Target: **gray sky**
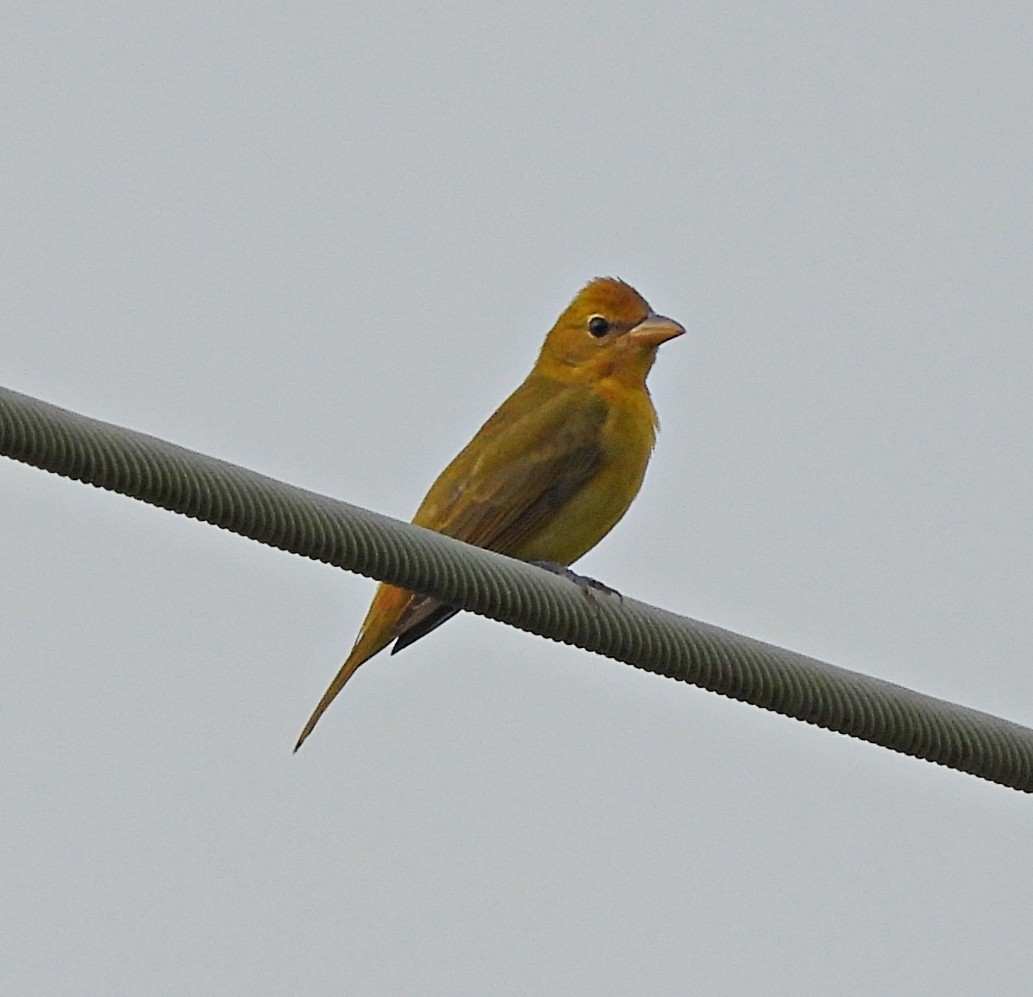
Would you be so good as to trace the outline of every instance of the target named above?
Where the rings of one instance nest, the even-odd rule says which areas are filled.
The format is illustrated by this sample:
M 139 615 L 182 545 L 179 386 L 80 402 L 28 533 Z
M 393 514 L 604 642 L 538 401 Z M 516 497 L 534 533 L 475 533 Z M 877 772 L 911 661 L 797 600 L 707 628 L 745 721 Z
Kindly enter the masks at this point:
M 406 519 L 437 472 L 526 373 L 552 320 L 590 276 L 616 273 L 691 332 L 663 349 L 650 383 L 664 429 L 643 492 L 624 521 L 581 565 L 631 596 L 1032 725 L 1033 357 L 1033 9 L 1027 4 L 658 4 L 649 9 L 552 2 L 501 11 L 476 5 L 227 5 L 5 6 L 0 14 L 3 158 L 0 192 L 0 383 Z M 399 656 L 366 664 L 296 758 L 293 739 L 350 646 L 373 584 L 96 490 L 0 462 L 3 647 L 0 992 L 16 994 L 915 994 L 1026 993 L 1033 973 L 1033 802 L 1027 797 L 476 619 L 460 618 Z

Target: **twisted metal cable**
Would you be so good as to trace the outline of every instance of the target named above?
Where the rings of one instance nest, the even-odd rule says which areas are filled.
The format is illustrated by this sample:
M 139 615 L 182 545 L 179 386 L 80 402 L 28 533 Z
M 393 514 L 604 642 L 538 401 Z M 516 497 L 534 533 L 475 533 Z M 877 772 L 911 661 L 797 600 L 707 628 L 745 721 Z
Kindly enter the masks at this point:
M 935 698 L 630 599 L 595 593 L 588 599 L 577 585 L 540 569 L 190 451 L 152 437 L 76 414 L 0 387 L 0 454 L 42 469 L 132 497 L 291 552 L 410 589 L 495 620 L 769 710 L 1027 792 L 1033 792 L 1033 731 L 1004 719 Z

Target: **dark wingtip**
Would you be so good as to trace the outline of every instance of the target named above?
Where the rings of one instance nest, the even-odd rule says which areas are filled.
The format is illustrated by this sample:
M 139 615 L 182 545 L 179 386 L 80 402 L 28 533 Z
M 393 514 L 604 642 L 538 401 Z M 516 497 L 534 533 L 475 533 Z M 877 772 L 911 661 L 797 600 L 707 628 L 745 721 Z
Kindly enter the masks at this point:
M 449 620 L 459 612 L 457 608 L 432 601 L 428 601 L 423 608 L 424 612 L 414 622 L 407 625 L 397 638 L 390 652 L 391 656 L 409 646 Z

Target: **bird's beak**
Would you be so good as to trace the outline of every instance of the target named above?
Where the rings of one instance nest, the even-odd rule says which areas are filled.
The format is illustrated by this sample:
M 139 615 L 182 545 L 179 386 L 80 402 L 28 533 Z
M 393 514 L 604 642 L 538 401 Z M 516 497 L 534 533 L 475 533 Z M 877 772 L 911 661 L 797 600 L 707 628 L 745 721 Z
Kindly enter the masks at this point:
M 685 328 L 677 322 L 669 318 L 651 313 L 638 324 L 631 329 L 627 335 L 628 340 L 634 344 L 650 347 L 655 347 L 686 332 Z

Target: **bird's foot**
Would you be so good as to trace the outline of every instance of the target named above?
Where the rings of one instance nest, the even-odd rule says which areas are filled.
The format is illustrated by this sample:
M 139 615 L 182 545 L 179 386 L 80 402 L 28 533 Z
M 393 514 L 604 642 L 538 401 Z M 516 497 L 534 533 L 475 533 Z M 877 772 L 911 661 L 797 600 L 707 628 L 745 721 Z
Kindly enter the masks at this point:
M 566 566 L 553 561 L 543 560 L 536 560 L 529 563 L 574 582 L 588 598 L 594 601 L 596 593 L 615 596 L 623 602 L 623 596 L 619 591 L 596 579 L 578 574 Z

